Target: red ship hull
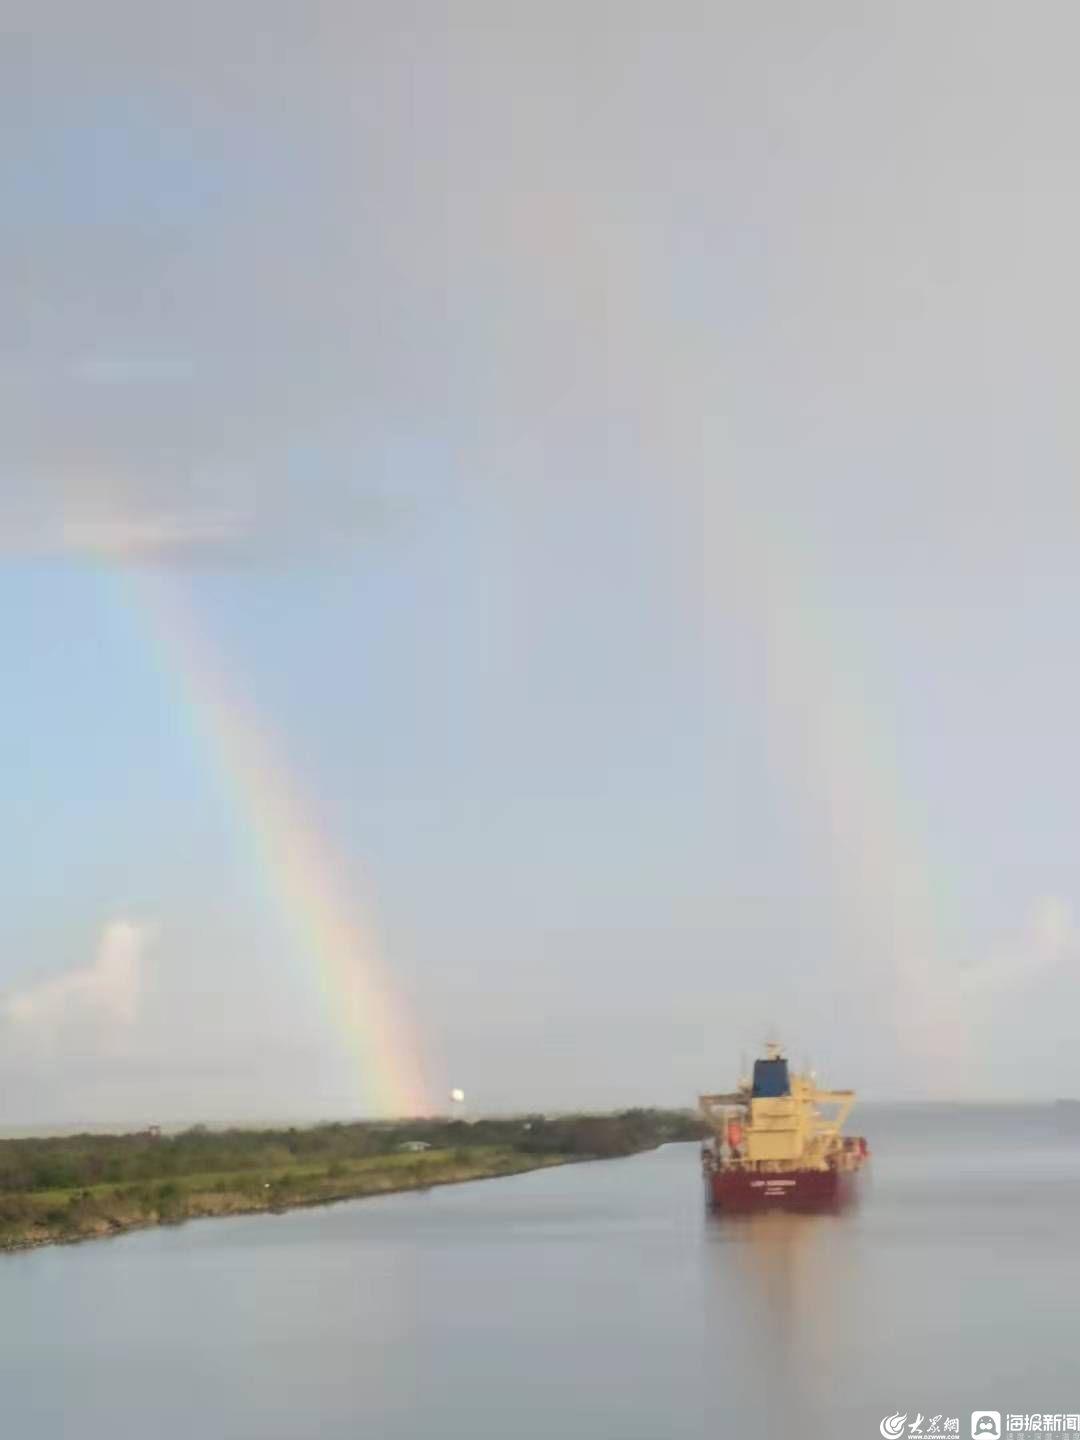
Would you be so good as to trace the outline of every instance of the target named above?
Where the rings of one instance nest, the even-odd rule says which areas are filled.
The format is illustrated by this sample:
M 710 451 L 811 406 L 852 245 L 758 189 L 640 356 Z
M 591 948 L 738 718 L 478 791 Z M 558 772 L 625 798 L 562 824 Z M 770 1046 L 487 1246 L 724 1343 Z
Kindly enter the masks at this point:
M 852 1204 L 857 1194 L 857 1172 L 832 1169 L 765 1172 L 737 1168 L 725 1169 L 721 1168 L 705 1174 L 707 1200 L 714 1210 L 727 1213 L 742 1213 L 771 1209 L 806 1212 L 837 1212 Z

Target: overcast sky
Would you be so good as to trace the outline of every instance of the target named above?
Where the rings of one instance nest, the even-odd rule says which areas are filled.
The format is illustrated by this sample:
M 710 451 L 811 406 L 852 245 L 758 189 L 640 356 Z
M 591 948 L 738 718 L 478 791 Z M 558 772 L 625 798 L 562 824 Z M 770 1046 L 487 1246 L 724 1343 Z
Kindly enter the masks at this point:
M 191 689 L 148 596 L 187 614 L 321 831 L 339 890 L 363 910 L 427 1070 L 434 1104 L 460 1084 L 476 1109 L 690 1101 L 724 1085 L 771 1029 L 827 1078 L 873 1096 L 1076 1094 L 1080 883 L 1080 569 L 1077 9 L 1069 4 L 652 4 L 9 3 L 0 58 L 0 260 L 6 280 L 0 342 L 0 607 L 5 818 L 0 884 L 0 1125 L 355 1114 L 374 1092 L 319 989 L 318 964 L 258 860 L 258 829 L 182 696 Z

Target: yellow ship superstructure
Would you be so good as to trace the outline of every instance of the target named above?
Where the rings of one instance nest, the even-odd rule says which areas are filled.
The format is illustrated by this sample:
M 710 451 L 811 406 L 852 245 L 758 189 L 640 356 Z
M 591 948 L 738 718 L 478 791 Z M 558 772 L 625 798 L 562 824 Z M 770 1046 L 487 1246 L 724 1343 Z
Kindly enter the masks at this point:
M 744 1208 L 762 1199 L 784 1199 L 794 1203 L 840 1195 L 848 1178 L 862 1167 L 868 1153 L 865 1140 L 841 1133 L 856 1099 L 854 1090 L 822 1090 L 813 1075 L 792 1073 L 779 1045 L 769 1044 L 764 1057 L 755 1062 L 753 1079 L 744 1081 L 735 1093 L 699 1096 L 699 1106 L 714 1133 L 703 1149 L 703 1163 L 713 1203 L 725 1208 Z

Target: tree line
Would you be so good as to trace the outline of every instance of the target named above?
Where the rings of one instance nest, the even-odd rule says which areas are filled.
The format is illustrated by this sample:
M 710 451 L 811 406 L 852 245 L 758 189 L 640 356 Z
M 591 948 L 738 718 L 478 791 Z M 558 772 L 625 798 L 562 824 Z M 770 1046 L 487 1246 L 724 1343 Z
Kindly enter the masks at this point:
M 85 1134 L 0 1140 L 0 1193 L 64 1190 L 96 1185 L 164 1181 L 202 1174 L 238 1174 L 308 1164 L 329 1166 L 393 1153 L 409 1142 L 421 1142 L 435 1149 L 498 1145 L 524 1153 L 606 1158 L 630 1154 L 670 1141 L 698 1139 L 704 1133 L 700 1120 L 690 1111 L 637 1108 L 610 1114 L 529 1115 L 468 1121 L 439 1118 L 392 1123 L 368 1121 L 338 1122 L 301 1127 L 215 1129 L 200 1124 L 176 1133 Z

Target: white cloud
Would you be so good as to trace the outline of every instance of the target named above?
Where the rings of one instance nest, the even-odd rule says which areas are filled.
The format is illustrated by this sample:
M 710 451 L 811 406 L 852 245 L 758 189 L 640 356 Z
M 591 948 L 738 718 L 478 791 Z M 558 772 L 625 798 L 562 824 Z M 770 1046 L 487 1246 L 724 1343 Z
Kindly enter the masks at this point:
M 339 483 L 306 499 L 288 479 L 255 483 L 241 470 L 207 471 L 205 476 L 150 486 L 137 484 L 124 470 L 110 475 L 75 469 L 35 472 L 30 499 L 10 500 L 0 474 L 0 554 L 82 559 L 109 565 L 148 564 L 154 565 L 245 564 L 340 554 L 376 533 L 383 534 L 391 505 L 375 485 Z
M 1031 924 L 1031 932 L 1042 954 L 1048 959 L 1057 959 L 1076 946 L 1080 937 L 1070 903 L 1058 897 L 1044 897 L 1035 908 Z
M 962 972 L 959 983 L 961 998 L 975 993 L 992 994 L 1018 989 L 1054 966 L 1071 954 L 1080 952 L 1080 933 L 1070 901 L 1058 896 L 1043 896 L 1033 905 L 1024 928 L 1009 941 L 1001 943 L 984 962 Z
M 130 1027 L 137 1019 L 144 951 L 153 933 L 147 926 L 127 920 L 116 920 L 105 926 L 94 963 L 9 993 L 2 1002 L 1 1014 L 15 1027 L 29 1035 L 50 1036 L 71 1025 L 116 1028 Z
M 238 518 L 230 514 L 209 512 L 184 515 L 163 513 L 132 517 L 120 515 L 66 518 L 63 522 L 54 547 L 67 552 L 115 560 L 151 557 L 192 548 L 220 546 L 239 537 L 242 529 Z

